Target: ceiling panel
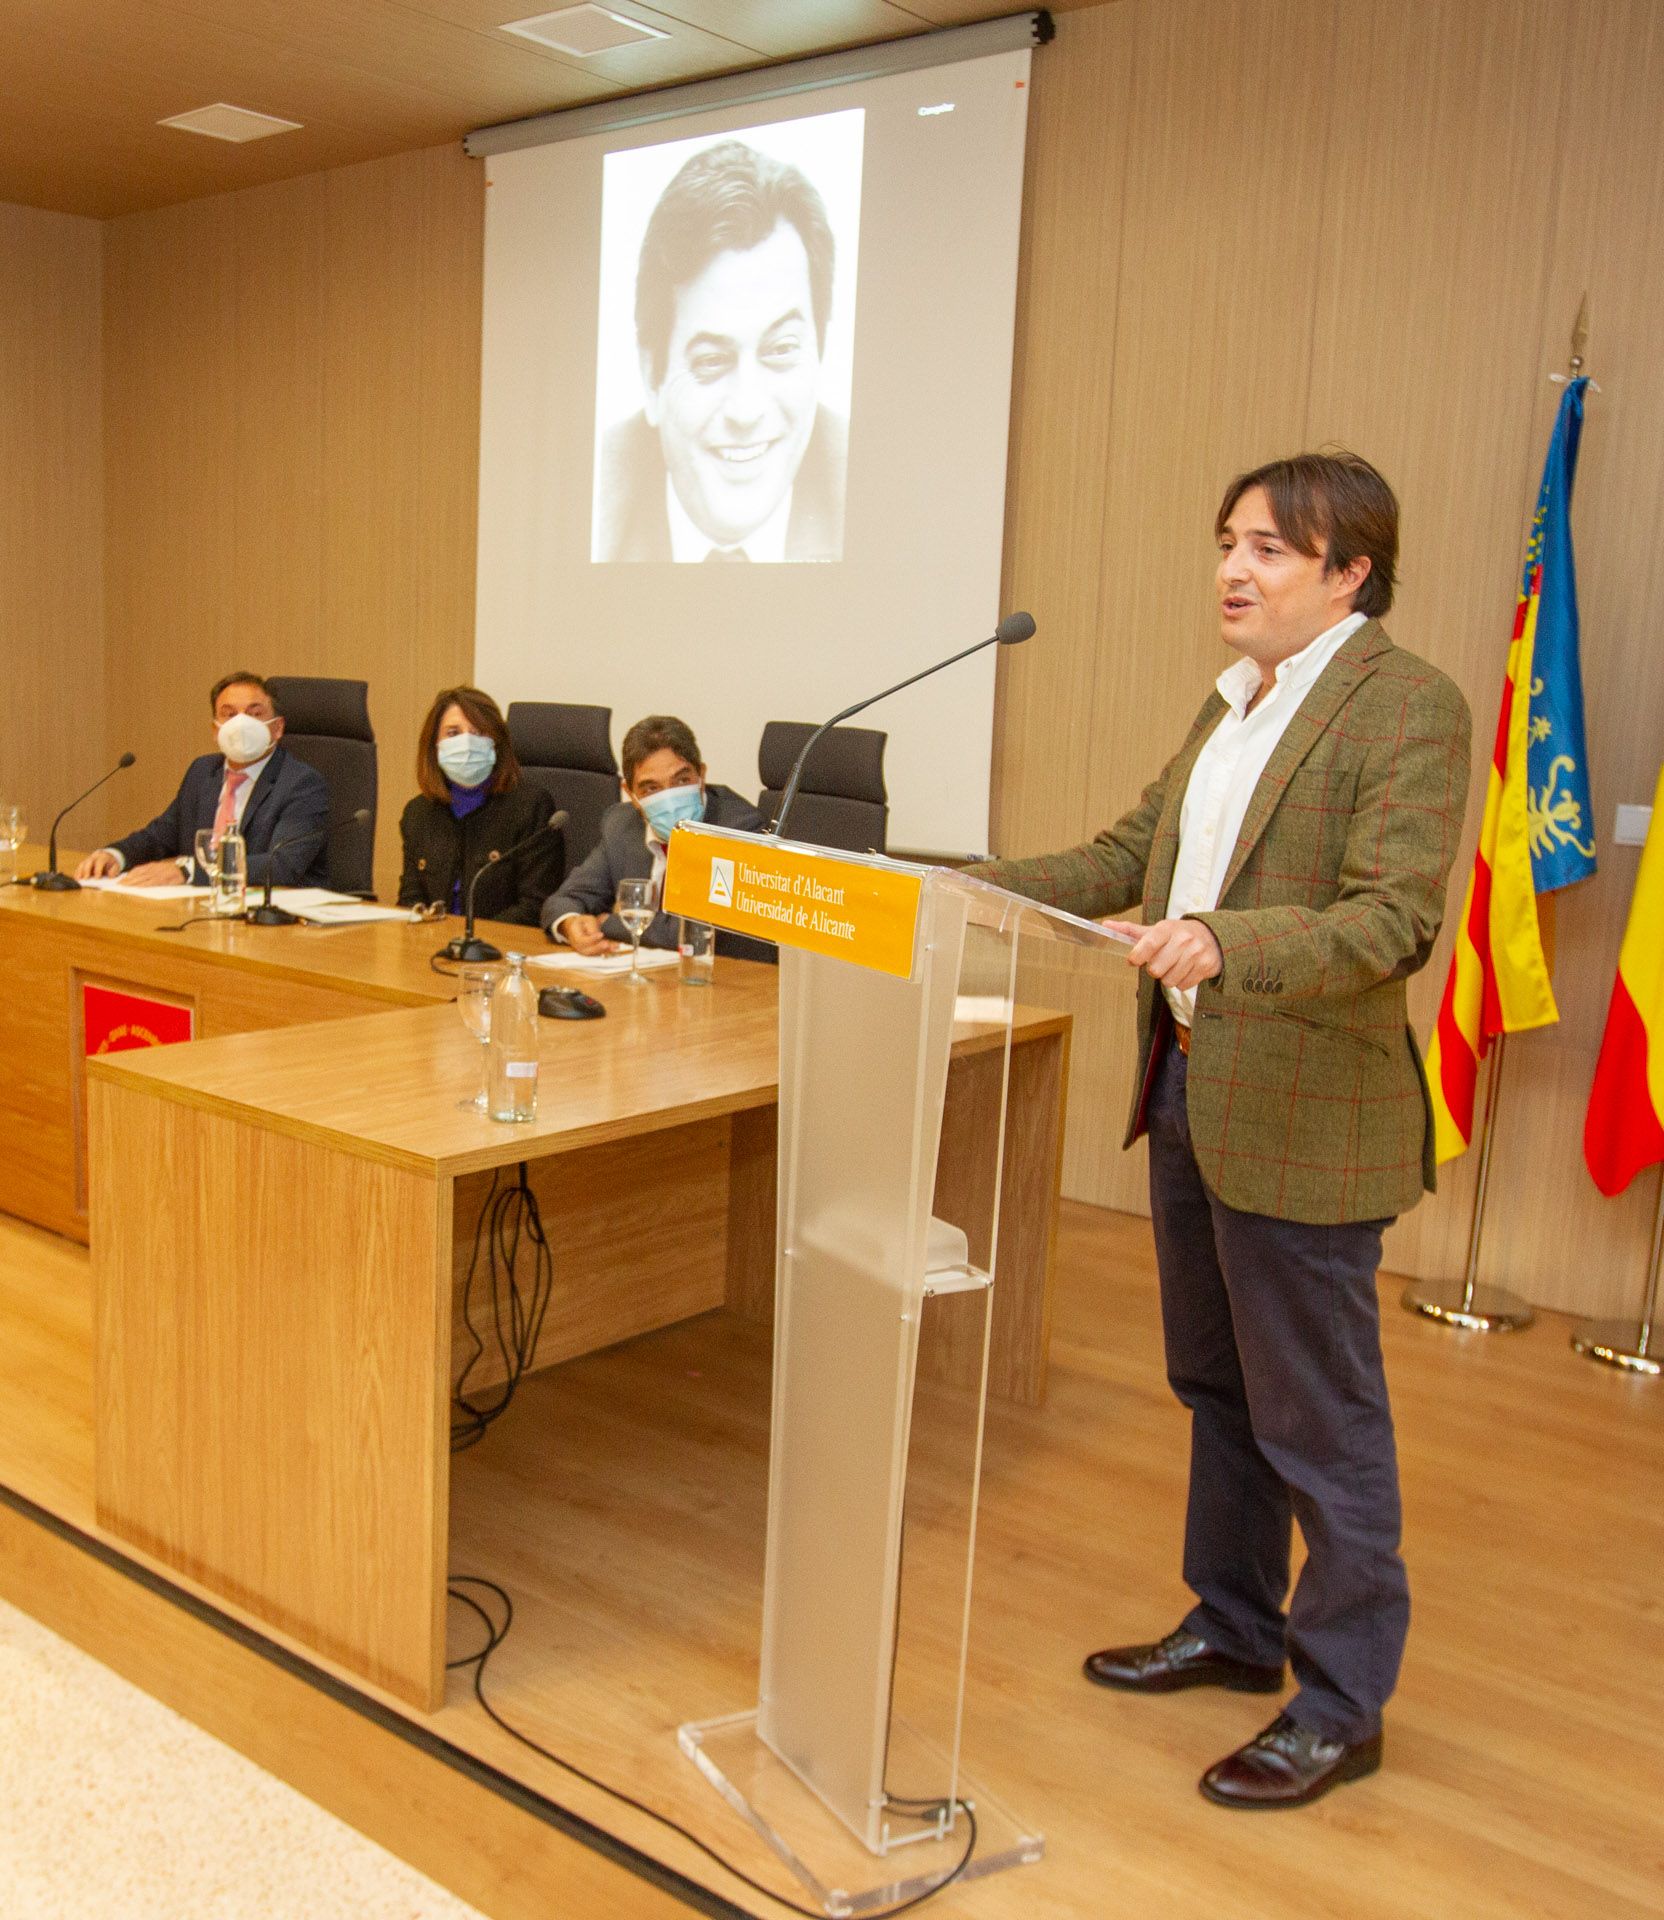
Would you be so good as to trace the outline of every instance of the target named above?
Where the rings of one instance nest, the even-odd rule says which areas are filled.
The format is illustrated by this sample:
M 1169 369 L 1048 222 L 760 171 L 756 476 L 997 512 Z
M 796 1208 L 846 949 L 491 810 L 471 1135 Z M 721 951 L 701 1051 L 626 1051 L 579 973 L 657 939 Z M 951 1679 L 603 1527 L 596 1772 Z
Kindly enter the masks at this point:
M 539 10 L 539 0 L 4 0 L 0 7 L 0 200 L 104 218 L 458 138 L 472 128 L 634 91 L 1019 10 L 1005 0 L 732 0 L 606 0 L 611 9 L 657 27 L 670 37 L 583 61 L 504 34 L 500 23 Z M 156 126 L 164 117 L 220 101 L 302 122 L 303 129 L 239 147 Z

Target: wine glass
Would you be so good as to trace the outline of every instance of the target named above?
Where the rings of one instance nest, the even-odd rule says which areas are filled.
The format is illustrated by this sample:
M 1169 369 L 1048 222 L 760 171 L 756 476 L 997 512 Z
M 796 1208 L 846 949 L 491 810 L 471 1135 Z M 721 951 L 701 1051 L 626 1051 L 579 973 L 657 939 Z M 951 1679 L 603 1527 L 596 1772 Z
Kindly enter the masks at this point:
M 215 869 L 217 865 L 217 839 L 213 827 L 197 829 L 194 838 L 194 850 L 196 866 L 205 874 L 210 890 L 215 886 Z
M 488 1108 L 487 1079 L 489 1069 L 490 1005 L 497 979 L 495 972 L 480 968 L 465 968 L 460 971 L 457 1004 L 467 1029 L 481 1045 L 481 1084 L 477 1094 L 457 1103 L 460 1108 L 485 1113 Z
M 630 934 L 632 946 L 632 965 L 626 984 L 637 987 L 647 984 L 639 972 L 640 939 L 652 922 L 655 912 L 651 877 L 622 878 L 618 884 L 614 912 Z
M 0 884 L 8 884 L 16 879 L 16 851 L 26 840 L 28 831 L 21 806 L 9 803 L 0 803 Z

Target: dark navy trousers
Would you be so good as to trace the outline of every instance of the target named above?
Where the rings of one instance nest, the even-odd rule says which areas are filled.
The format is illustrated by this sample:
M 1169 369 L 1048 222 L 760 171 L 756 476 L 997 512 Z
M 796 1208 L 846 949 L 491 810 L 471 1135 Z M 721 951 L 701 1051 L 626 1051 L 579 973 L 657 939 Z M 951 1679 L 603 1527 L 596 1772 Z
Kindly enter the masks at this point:
M 1373 1735 L 1398 1676 L 1409 1616 L 1395 1443 L 1380 1344 L 1376 1276 L 1386 1220 L 1331 1226 L 1296 1223 L 1230 1209 L 1207 1189 L 1193 1159 L 1186 1108 L 1186 1059 L 1169 1040 L 1155 1074 L 1148 1110 L 1152 1212 L 1159 1266 L 1168 1379 L 1192 1417 L 1191 1463 L 1183 1571 L 1198 1602 L 1183 1624 L 1230 1657 L 1273 1666 L 1288 1656 L 1298 1689 L 1287 1709 L 1299 1724 L 1328 1737 L 1353 1741 Z M 1293 1520 L 1299 1523 L 1308 1556 L 1287 1609 Z

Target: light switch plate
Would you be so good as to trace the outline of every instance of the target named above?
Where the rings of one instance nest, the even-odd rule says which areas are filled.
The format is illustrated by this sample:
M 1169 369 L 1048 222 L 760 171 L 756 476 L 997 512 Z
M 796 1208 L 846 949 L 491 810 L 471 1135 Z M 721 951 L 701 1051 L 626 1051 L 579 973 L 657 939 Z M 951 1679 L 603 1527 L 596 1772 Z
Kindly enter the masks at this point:
M 1651 821 L 1652 809 L 1650 805 L 1620 803 L 1617 807 L 1613 837 L 1615 844 L 1639 846 L 1645 844 Z

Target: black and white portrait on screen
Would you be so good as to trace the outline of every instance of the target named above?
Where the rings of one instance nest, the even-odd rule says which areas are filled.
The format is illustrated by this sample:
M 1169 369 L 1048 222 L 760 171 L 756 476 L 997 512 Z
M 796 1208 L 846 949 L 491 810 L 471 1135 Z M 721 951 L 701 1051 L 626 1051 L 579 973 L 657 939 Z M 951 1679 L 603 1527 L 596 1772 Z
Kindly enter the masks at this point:
M 833 562 L 842 558 L 864 112 L 858 109 L 609 155 L 605 162 L 592 561 Z

